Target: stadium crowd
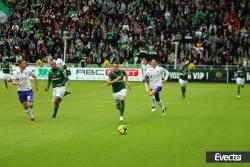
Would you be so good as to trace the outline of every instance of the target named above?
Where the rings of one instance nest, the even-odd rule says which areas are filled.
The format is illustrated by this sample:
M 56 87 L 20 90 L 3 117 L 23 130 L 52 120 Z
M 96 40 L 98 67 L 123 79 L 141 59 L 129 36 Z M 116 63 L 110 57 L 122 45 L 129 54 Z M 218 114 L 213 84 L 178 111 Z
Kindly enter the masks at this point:
M 48 62 L 53 58 L 57 58 L 62 56 L 64 51 L 64 37 L 67 37 L 67 63 L 78 63 L 82 66 L 89 64 L 96 64 L 101 65 L 105 60 L 111 63 L 116 60 L 123 64 L 140 64 L 140 57 L 149 57 L 156 56 L 163 63 L 174 64 L 175 45 L 178 49 L 178 60 L 186 57 L 196 64 L 201 65 L 205 64 L 214 65 L 235 64 L 238 58 L 242 56 L 245 60 L 250 60 L 250 51 L 249 47 L 250 41 L 250 17 L 249 0 L 84 0 L 6 0 L 4 1 L 13 12 L 13 14 L 6 23 L 0 25 L 0 51 L 1 57 L 5 56 L 9 58 L 11 62 L 16 62 L 19 58 L 24 58 L 30 63 L 35 63 L 39 58 L 43 62 Z

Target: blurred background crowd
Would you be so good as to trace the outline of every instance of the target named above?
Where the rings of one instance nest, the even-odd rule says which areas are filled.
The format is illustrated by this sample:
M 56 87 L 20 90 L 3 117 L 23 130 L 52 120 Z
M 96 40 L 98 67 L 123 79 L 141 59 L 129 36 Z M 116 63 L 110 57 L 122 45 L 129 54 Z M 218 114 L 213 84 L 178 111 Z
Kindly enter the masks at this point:
M 30 63 L 35 63 L 39 58 L 44 64 L 55 58 L 63 58 L 64 48 L 64 35 L 67 39 L 66 62 L 78 64 L 83 67 L 92 64 L 102 65 L 104 61 L 111 63 L 118 60 L 121 64 L 141 64 L 141 57 L 156 57 L 164 64 L 174 64 L 175 56 L 175 52 L 177 49 L 177 61 L 187 58 L 191 61 L 198 65 L 218 65 L 235 64 L 239 57 L 242 57 L 247 64 L 250 64 L 250 51 L 249 47 L 250 43 L 250 12 L 249 8 L 250 4 L 249 0 L 1 0 L 14 12 L 5 24 L 0 24 L 0 56 L 9 58 L 10 61 L 14 63 L 21 58 L 25 59 Z

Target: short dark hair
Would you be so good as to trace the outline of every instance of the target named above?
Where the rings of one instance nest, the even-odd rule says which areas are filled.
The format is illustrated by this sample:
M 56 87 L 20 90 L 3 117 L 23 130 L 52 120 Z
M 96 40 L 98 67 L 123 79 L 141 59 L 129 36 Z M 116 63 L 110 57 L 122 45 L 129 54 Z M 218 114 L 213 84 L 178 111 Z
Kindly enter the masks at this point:
M 153 61 L 153 60 L 157 62 L 158 64 L 159 60 L 156 58 L 152 58 L 151 61 Z
M 19 59 L 21 60 L 18 60 L 18 64 L 20 65 L 23 61 L 27 61 L 23 59 Z

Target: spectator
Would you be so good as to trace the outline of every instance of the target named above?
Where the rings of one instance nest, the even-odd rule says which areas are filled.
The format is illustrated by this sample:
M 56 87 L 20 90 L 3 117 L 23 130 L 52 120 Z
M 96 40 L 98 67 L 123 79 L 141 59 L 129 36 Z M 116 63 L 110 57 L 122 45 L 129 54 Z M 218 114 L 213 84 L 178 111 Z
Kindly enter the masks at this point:
M 107 68 L 109 67 L 109 62 L 107 57 L 104 57 L 104 61 L 102 65 L 102 67 Z
M 200 64 L 218 63 L 227 64 L 233 64 L 238 57 L 243 57 L 249 61 L 250 59 L 249 42 L 250 38 L 249 31 L 250 22 L 249 11 L 249 0 L 244 0 L 233 3 L 224 0 L 214 1 L 197 0 L 185 1 L 162 0 L 156 1 L 152 0 L 96 1 L 91 0 L 83 1 L 66 0 L 64 1 L 44 1 L 40 0 L 32 1 L 15 0 L 11 1 L 5 1 L 7 6 L 14 12 L 5 24 L 0 24 L 0 55 L 6 55 L 13 62 L 22 57 L 26 59 L 29 63 L 33 63 L 40 59 L 44 62 L 49 62 L 48 56 L 55 58 L 56 54 L 63 54 L 64 38 L 67 42 L 67 63 L 77 63 L 84 62 L 87 64 L 98 63 L 100 66 L 104 61 L 103 57 L 108 56 L 111 63 L 116 59 L 121 63 L 140 63 L 140 56 L 137 52 L 143 48 L 148 53 L 152 53 L 152 49 L 161 60 L 162 63 L 172 63 L 175 40 L 179 42 L 178 55 L 178 59 L 188 56 L 191 61 L 194 56 L 196 62 Z M 204 50 L 201 57 L 196 55 L 192 48 L 199 40 Z M 226 51 L 226 55 L 222 53 Z M 86 55 L 83 59 L 82 55 Z

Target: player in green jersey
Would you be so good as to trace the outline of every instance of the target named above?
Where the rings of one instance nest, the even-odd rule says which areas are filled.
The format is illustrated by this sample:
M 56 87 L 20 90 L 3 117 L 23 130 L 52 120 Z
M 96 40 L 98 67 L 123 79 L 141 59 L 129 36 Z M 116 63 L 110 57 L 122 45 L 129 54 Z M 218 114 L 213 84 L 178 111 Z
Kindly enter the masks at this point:
M 67 83 L 68 79 L 68 78 L 63 69 L 57 67 L 56 62 L 54 61 L 52 61 L 50 65 L 51 65 L 51 70 L 49 71 L 48 78 L 48 83 L 46 89 L 45 87 L 45 91 L 49 91 L 48 90 L 52 81 L 52 93 L 54 101 L 55 106 L 54 107 L 54 111 L 52 117 L 52 118 L 56 118 L 56 117 L 60 102 L 61 102 L 65 94 L 65 84 Z
M 3 78 L 6 89 L 8 89 L 8 83 L 6 82 L 11 81 L 10 74 L 10 73 L 12 70 L 11 66 L 10 66 L 9 62 L 7 62 L 5 57 L 3 57 L 2 60 L 1 66 L 0 70 L 1 69 L 3 73 Z
M 236 67 L 236 74 L 237 78 L 236 76 L 237 90 L 237 98 L 240 98 L 240 90 L 241 86 L 243 88 L 245 83 L 246 73 L 246 68 L 243 64 L 243 63 L 242 59 L 239 59 L 238 64 Z
M 190 73 L 189 69 L 188 68 L 189 61 L 183 61 L 180 66 L 179 71 L 179 82 L 181 86 L 181 90 L 183 99 L 185 98 L 186 88 L 186 86 L 188 82 L 188 76 Z
M 127 91 L 126 86 L 127 85 L 128 88 L 131 89 L 131 87 L 129 83 L 128 82 L 128 77 L 125 71 L 119 69 L 119 64 L 115 62 L 113 64 L 113 68 L 111 72 L 109 74 L 109 78 L 107 81 L 107 86 L 112 85 L 113 93 L 113 98 L 116 104 L 117 109 L 120 111 L 120 121 L 123 121 L 124 119 L 123 117 L 125 109 L 125 98 Z M 124 79 L 125 77 L 125 81 L 124 83 Z M 126 85 L 124 84 L 126 83 Z

